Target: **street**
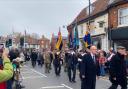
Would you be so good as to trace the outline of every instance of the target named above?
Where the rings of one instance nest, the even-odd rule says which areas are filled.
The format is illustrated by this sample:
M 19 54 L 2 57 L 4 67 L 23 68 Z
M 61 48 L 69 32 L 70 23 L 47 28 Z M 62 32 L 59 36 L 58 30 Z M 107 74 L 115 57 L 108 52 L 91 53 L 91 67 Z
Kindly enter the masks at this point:
M 70 83 L 68 80 L 68 78 L 66 74 L 63 70 L 63 67 L 61 71 L 61 75 L 60 77 L 56 77 L 56 75 L 54 73 L 53 67 L 50 74 L 45 74 L 44 71 L 44 67 L 42 68 L 39 66 L 37 66 L 33 69 L 30 64 L 31 63 L 27 63 L 22 69 L 23 83 L 25 85 L 25 89 L 80 89 L 80 80 L 77 74 L 76 82 L 77 81 L 78 82 L 74 83 Z M 110 87 L 110 83 L 107 79 L 103 79 L 99 78 L 101 79 L 97 80 L 97 88 L 95 89 L 108 89 L 109 85 Z

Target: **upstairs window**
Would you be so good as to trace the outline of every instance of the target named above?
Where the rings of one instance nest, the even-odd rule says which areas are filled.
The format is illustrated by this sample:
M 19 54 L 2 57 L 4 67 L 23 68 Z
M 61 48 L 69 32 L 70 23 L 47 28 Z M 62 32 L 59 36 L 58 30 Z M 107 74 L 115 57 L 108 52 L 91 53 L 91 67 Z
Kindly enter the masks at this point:
M 103 21 L 99 21 L 101 22 L 97 22 L 99 23 L 99 27 L 102 28 L 104 27 L 105 22 Z
M 118 25 L 128 25 L 128 8 L 121 8 L 123 9 L 119 9 L 118 14 Z

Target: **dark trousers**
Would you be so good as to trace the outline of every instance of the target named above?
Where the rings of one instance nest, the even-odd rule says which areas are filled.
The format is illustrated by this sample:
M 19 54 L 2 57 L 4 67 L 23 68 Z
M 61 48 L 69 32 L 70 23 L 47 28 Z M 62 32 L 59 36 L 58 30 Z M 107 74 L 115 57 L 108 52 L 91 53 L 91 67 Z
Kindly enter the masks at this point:
M 68 73 L 69 81 L 75 81 L 76 75 L 76 66 L 72 67 L 68 67 Z
M 8 84 L 6 86 L 8 87 L 5 89 L 12 89 L 13 80 L 11 79 L 9 80 L 8 80 L 6 84 Z
M 33 69 L 36 65 L 36 61 L 32 61 L 32 63 Z
M 40 64 L 41 66 L 41 60 L 37 60 L 39 66 Z
M 96 85 L 96 78 L 89 78 L 91 79 L 87 78 L 89 79 L 85 78 L 87 79 L 81 79 L 81 89 L 95 89 Z
M 61 69 L 61 65 L 57 66 L 58 65 L 54 65 L 55 70 L 55 74 L 58 75 L 60 75 Z
M 127 89 L 127 78 L 126 77 L 122 78 L 124 77 L 120 78 L 116 79 L 118 80 L 113 80 L 111 77 L 109 78 L 112 84 L 109 89 L 117 89 L 118 85 L 122 86 L 121 87 L 121 89 Z

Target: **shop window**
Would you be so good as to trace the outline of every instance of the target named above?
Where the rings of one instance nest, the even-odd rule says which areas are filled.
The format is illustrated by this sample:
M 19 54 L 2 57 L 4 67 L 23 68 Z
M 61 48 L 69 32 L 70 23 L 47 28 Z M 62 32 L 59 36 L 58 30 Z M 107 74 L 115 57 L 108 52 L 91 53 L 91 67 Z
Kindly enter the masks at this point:
M 119 9 L 118 14 L 119 15 L 118 18 L 118 24 L 121 25 L 128 25 L 128 7 L 126 8 Z

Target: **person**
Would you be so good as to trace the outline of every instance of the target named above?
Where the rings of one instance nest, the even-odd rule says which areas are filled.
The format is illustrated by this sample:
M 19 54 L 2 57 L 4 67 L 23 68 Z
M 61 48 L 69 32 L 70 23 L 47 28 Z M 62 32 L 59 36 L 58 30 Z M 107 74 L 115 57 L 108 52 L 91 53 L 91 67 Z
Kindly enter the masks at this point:
M 25 58 L 25 62 L 29 61 L 30 59 L 30 53 L 27 51 L 25 51 L 24 54 Z
M 35 49 L 34 48 L 33 53 L 32 51 L 30 58 L 31 56 L 32 65 L 33 69 L 36 65 L 37 57 L 37 53 Z
M 38 52 L 37 55 L 38 57 L 37 58 L 38 66 L 41 65 L 41 59 L 40 58 L 41 52 Z
M 0 49 L 0 70 L 3 70 L 3 62 L 2 55 L 3 51 L 4 50 Z M 2 82 L 1 84 L 0 82 L 0 89 L 6 89 L 6 82 Z
M 18 58 L 16 57 L 19 56 L 19 51 L 16 47 L 12 47 L 12 48 L 9 52 L 9 58 L 12 63 L 13 59 L 14 59 Z
M 96 57 L 97 51 L 97 47 L 96 46 L 92 46 L 91 45 L 90 50 L 89 52 L 91 53 L 87 53 L 83 58 L 83 60 L 81 70 L 81 74 L 82 78 L 81 83 L 81 89 L 95 89 L 96 84 L 96 74 L 98 77 L 97 78 L 99 78 L 100 74 L 100 70 L 98 60 L 96 60 L 97 58 Z
M 82 60 L 85 55 L 86 55 L 86 50 L 84 53 L 84 50 L 80 50 L 80 52 L 78 54 L 78 65 L 79 75 L 80 79 L 82 79 L 81 74 L 81 69 L 82 65 L 81 67 L 83 61 L 84 60 Z
M 54 57 L 52 52 L 49 52 L 50 56 L 50 69 L 52 69 L 52 64 Z
M 68 51 L 66 49 L 64 59 L 64 72 L 67 72 L 68 68 L 67 70 L 68 60 Z
M 127 68 L 126 67 L 126 63 L 125 59 L 126 51 L 125 47 L 121 46 L 118 46 L 117 48 L 117 52 L 112 58 L 110 62 L 110 76 L 109 77 L 110 81 L 112 84 L 109 89 L 117 89 L 118 85 L 122 86 L 121 87 L 121 89 L 127 89 L 127 74 L 126 70 Z
M 44 61 L 44 56 L 42 51 L 39 56 L 40 60 L 40 64 L 42 68 L 43 67 Z
M 61 63 L 59 62 L 61 62 L 60 53 L 58 52 L 56 53 L 55 54 L 55 58 L 53 62 L 55 71 L 56 76 L 60 76 L 61 67 Z
M 76 66 L 78 62 L 77 57 L 75 54 L 75 52 L 71 49 L 69 54 L 68 55 L 68 66 L 67 64 L 68 70 L 68 74 L 69 82 L 71 82 L 75 83 L 76 81 L 75 82 L 76 74 Z
M 104 55 L 104 52 L 101 50 L 99 53 L 99 58 L 98 59 L 100 67 L 100 76 L 105 76 L 105 65 L 106 59 Z
M 10 79 L 11 77 L 12 79 L 13 73 L 13 67 L 11 63 L 9 58 L 8 57 L 9 50 L 8 49 L 4 49 L 2 56 L 3 62 L 3 69 L 0 69 L 0 83 L 4 82 Z
M 45 69 L 45 73 L 50 73 L 50 62 L 51 64 L 50 57 L 50 53 L 47 51 L 45 51 L 44 55 L 44 59 Z

